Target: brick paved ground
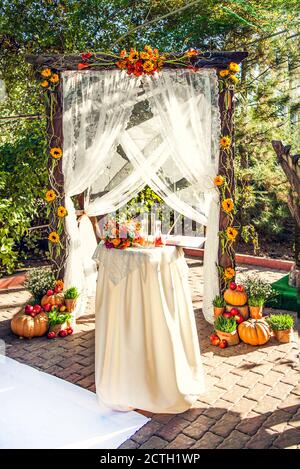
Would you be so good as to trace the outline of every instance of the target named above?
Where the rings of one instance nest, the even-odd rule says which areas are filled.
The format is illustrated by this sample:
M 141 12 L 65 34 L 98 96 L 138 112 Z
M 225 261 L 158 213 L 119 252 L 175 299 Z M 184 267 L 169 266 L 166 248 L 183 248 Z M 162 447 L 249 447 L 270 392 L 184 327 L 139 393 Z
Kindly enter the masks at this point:
M 300 448 L 300 371 L 297 333 L 293 343 L 280 345 L 272 339 L 266 346 L 255 348 L 243 344 L 223 350 L 210 346 L 208 336 L 213 328 L 204 321 L 201 311 L 202 285 L 202 273 L 201 262 L 197 260 L 190 260 L 190 277 L 201 351 L 208 384 L 208 391 L 196 404 L 193 409 L 178 415 L 154 415 L 148 423 L 121 446 L 125 448 Z M 46 338 L 36 338 L 30 341 L 18 339 L 11 334 L 9 325 L 12 314 L 18 310 L 30 296 L 25 290 L 0 292 L 0 338 L 6 342 L 6 354 L 12 358 L 94 391 L 94 317 L 92 305 L 86 316 L 79 321 L 75 335 L 49 342 Z M 270 280 L 279 278 L 285 273 L 258 269 L 254 272 Z M 248 268 L 242 268 L 240 272 L 249 272 Z

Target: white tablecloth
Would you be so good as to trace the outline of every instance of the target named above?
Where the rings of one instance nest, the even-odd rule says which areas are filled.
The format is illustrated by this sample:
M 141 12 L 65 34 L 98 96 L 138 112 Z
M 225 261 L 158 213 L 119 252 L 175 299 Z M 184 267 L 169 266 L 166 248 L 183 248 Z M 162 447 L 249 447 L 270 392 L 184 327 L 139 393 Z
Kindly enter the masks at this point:
M 156 412 L 176 413 L 186 411 L 204 390 L 204 380 L 197 334 L 188 281 L 188 269 L 182 249 L 171 246 L 151 249 L 142 249 L 130 248 L 122 251 L 115 249 L 108 250 L 103 246 L 98 246 L 94 256 L 99 265 L 96 298 L 96 391 L 101 400 L 107 405 L 115 409 L 124 410 L 135 408 Z

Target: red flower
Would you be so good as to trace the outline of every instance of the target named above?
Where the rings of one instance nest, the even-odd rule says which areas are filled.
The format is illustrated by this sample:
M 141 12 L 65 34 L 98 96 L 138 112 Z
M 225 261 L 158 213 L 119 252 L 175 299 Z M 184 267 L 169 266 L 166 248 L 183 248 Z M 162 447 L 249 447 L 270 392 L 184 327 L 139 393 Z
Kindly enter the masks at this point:
M 91 58 L 93 54 L 90 52 L 86 53 L 81 54 L 82 59 L 87 60 Z
M 78 66 L 78 70 L 83 70 L 81 69 L 89 68 L 89 64 L 83 63 L 79 63 Z

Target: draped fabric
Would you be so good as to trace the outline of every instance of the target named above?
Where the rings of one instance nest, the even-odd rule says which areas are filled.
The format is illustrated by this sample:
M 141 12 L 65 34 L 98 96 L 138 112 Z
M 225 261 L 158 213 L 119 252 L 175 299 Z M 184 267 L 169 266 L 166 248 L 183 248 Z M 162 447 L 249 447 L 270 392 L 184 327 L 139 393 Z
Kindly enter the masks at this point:
M 175 211 L 207 227 L 207 237 L 204 262 L 204 312 L 206 319 L 212 322 L 212 299 L 218 292 L 217 254 L 218 250 L 218 195 L 212 182 L 218 167 L 218 146 L 220 131 L 220 123 L 218 107 L 218 83 L 216 73 L 212 70 L 201 70 L 196 73 L 190 70 L 164 70 L 155 76 L 132 77 L 118 70 L 102 71 L 67 72 L 63 74 L 64 106 L 63 124 L 64 140 L 63 168 L 66 190 L 66 202 L 69 213 L 67 220 L 67 232 L 70 239 L 65 281 L 67 285 L 75 284 L 85 291 L 87 283 L 95 283 L 91 276 L 93 271 L 92 265 L 82 258 L 89 257 L 89 253 L 83 254 L 82 246 L 96 242 L 91 225 L 86 224 L 83 238 L 78 230 L 71 196 L 85 191 L 85 214 L 92 216 L 113 212 L 124 205 L 148 185 Z

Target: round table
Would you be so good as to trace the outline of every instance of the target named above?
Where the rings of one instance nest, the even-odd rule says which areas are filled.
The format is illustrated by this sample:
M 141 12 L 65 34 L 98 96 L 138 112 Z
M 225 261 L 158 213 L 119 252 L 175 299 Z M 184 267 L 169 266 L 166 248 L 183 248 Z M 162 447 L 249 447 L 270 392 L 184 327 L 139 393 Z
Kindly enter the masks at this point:
M 109 249 L 100 244 L 95 251 L 93 258 L 99 265 L 97 285 L 95 317 L 96 325 L 95 337 L 96 355 L 95 361 L 96 391 L 99 399 L 111 408 L 122 410 L 136 408 L 158 413 L 177 413 L 186 411 L 205 390 L 199 345 L 188 279 L 188 269 L 182 249 L 171 246 L 156 248 L 129 248 L 125 250 Z

